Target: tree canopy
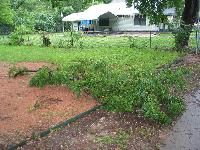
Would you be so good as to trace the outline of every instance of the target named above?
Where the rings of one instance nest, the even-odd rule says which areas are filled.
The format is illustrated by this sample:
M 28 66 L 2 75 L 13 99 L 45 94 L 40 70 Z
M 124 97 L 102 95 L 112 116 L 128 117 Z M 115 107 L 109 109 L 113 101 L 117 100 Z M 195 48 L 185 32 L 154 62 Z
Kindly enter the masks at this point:
M 10 1 L 8 0 L 1 0 L 0 7 L 0 23 L 7 24 L 12 24 L 13 23 L 13 19 L 12 21 L 13 17 L 13 13 L 10 5 Z
M 188 43 L 190 35 L 191 31 L 192 33 L 192 28 L 194 24 L 197 20 L 198 18 L 199 6 L 200 0 L 127 0 L 128 6 L 133 5 L 139 10 L 141 14 L 144 14 L 149 17 L 150 21 L 150 23 L 154 24 L 158 24 L 167 21 L 167 16 L 163 14 L 164 9 L 173 7 L 176 9 L 177 17 L 181 17 L 180 26 L 177 31 L 175 35 L 175 40 L 176 46 L 179 50 L 185 47 L 188 47 Z
M 184 7 L 184 1 L 182 0 L 127 0 L 127 4 L 130 6 L 132 5 L 139 10 L 141 14 L 144 14 L 149 17 L 150 21 L 150 23 L 155 24 L 157 24 L 168 21 L 167 20 L 167 16 L 162 12 L 167 8 L 176 8 L 177 15 L 180 16 L 182 11 Z
M 110 0 L 1 0 L 0 7 L 0 25 L 11 24 L 13 25 L 12 28 L 21 28 L 20 26 L 31 32 L 40 30 L 49 32 L 53 32 L 62 31 L 62 20 L 61 13 L 65 16 L 71 14 L 71 13 L 81 11 L 85 9 L 94 4 L 103 3 L 108 3 L 112 1 Z M 66 27 L 68 27 L 67 25 L 66 23 Z

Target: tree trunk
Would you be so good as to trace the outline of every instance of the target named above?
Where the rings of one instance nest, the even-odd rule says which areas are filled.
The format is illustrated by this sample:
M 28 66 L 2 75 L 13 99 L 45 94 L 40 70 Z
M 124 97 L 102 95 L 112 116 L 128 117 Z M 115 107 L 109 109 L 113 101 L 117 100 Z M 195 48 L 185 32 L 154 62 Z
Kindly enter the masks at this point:
M 176 46 L 178 49 L 182 49 L 186 47 L 188 47 L 189 39 L 191 31 L 192 33 L 192 28 L 195 22 L 197 21 L 199 8 L 199 2 L 200 0 L 185 0 L 185 5 L 182 17 L 182 20 L 181 25 L 179 31 L 176 36 Z
M 185 0 L 185 7 L 183 12 L 182 19 L 183 23 L 187 25 L 193 25 L 197 19 L 198 17 L 199 4 L 199 0 Z

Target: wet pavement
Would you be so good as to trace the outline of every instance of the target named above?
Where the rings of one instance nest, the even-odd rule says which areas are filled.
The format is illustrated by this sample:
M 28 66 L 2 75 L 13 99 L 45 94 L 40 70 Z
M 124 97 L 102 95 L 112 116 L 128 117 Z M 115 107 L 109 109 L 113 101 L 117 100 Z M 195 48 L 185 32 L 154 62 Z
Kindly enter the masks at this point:
M 187 109 L 184 113 L 183 115 L 173 128 L 172 132 L 171 133 L 167 139 L 163 144 L 160 149 L 163 150 L 200 150 L 200 89 L 199 89 L 193 94 L 185 96 L 186 103 L 187 105 Z

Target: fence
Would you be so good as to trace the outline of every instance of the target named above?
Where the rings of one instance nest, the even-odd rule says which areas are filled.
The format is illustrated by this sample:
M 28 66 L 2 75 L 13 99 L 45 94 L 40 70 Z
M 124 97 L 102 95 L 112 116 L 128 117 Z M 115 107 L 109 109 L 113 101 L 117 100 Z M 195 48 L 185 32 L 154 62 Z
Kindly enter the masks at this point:
M 144 31 L 140 32 L 125 32 L 109 33 L 111 34 L 106 33 L 102 34 L 100 33 L 88 34 L 84 34 L 80 35 L 79 39 L 75 41 L 74 46 L 74 48 L 88 49 L 111 48 L 136 48 L 141 49 L 145 48 L 156 49 L 166 49 L 170 50 L 174 48 L 175 48 L 175 39 L 172 33 L 168 32 L 161 32 L 149 31 L 145 32 Z M 68 32 L 63 33 L 51 33 L 48 35 L 50 39 L 51 43 L 51 46 L 55 47 L 64 48 L 69 48 L 68 46 L 70 41 L 71 41 L 70 33 Z M 24 41 L 24 45 L 34 45 L 38 46 L 42 45 L 42 35 L 38 34 L 33 34 L 31 35 L 23 35 Z M 199 46 L 199 39 L 200 37 L 198 32 L 193 31 L 191 34 L 189 42 L 189 48 L 193 50 L 197 50 L 197 48 L 200 53 Z M 8 44 L 10 39 L 9 40 L 9 36 L 0 36 L 0 44 Z

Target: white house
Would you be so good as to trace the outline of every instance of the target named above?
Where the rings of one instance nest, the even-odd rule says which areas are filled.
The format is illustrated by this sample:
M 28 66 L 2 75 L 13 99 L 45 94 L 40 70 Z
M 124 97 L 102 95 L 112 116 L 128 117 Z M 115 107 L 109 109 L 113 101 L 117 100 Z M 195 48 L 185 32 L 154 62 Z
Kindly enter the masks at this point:
M 72 29 L 76 31 L 80 30 L 81 26 L 83 30 L 102 31 L 108 30 L 113 31 L 157 31 L 160 29 L 159 26 L 149 24 L 149 19 L 145 16 L 140 15 L 138 10 L 133 7 L 128 8 L 125 2 L 125 0 L 114 0 L 109 4 L 105 4 L 93 5 L 83 12 L 75 13 L 69 15 L 63 18 L 62 21 L 71 22 L 72 22 Z M 172 10 L 169 10 L 170 11 L 165 13 L 167 14 L 172 13 Z

